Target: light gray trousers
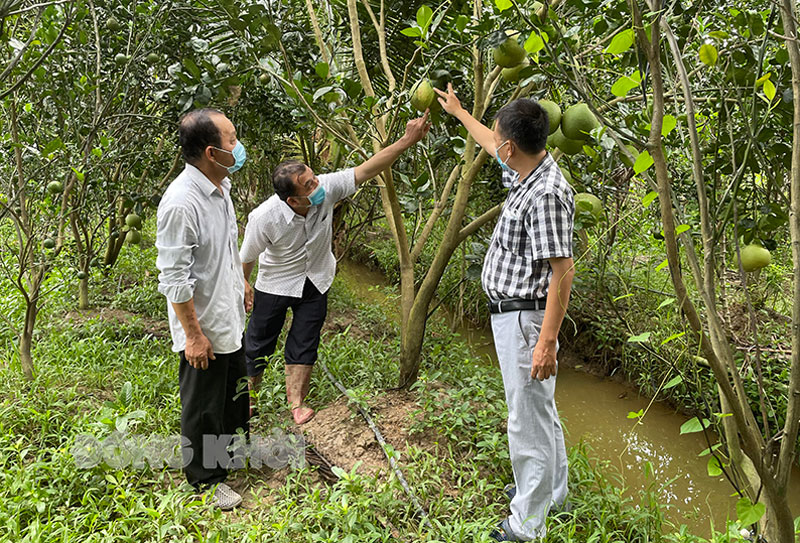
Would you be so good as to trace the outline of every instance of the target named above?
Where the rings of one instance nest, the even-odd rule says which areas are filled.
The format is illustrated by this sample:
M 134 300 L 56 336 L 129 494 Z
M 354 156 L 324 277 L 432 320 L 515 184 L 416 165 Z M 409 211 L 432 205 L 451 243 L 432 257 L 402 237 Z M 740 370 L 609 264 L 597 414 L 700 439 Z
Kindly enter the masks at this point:
M 516 487 L 516 495 L 511 503 L 510 525 L 516 536 L 527 541 L 546 535 L 545 519 L 551 507 L 560 508 L 566 499 L 568 470 L 564 438 L 554 398 L 556 379 L 555 375 L 541 382 L 530 377 L 533 350 L 538 340 L 545 310 L 525 310 L 492 314 L 491 321 L 495 345 L 502 374 L 508 410 L 508 435 L 510 455 Z

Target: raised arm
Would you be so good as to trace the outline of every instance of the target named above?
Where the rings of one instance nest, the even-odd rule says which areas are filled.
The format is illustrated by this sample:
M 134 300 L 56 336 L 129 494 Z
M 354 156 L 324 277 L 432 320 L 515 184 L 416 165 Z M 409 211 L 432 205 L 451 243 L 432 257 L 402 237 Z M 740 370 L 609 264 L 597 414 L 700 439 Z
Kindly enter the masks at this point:
M 473 137 L 477 143 L 483 147 L 490 156 L 495 157 L 495 144 L 492 130 L 473 117 L 467 110 L 463 108 L 459 100 L 455 94 L 451 83 L 448 83 L 448 87 L 446 92 L 438 89 L 433 89 L 439 96 L 438 100 L 445 111 L 458 119 Z
M 361 164 L 355 167 L 355 183 L 357 186 L 365 181 L 374 177 L 391 166 L 394 162 L 401 154 L 421 140 L 428 132 L 430 128 L 430 124 L 428 121 L 429 111 L 426 110 L 425 114 L 421 117 L 408 122 L 405 134 L 398 140 L 380 151 Z

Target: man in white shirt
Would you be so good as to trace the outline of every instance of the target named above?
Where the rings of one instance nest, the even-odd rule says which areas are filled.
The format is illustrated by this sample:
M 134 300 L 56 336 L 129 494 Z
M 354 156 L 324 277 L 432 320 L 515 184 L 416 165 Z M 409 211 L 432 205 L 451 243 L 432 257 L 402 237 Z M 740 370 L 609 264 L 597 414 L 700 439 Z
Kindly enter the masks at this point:
M 248 430 L 248 405 L 246 395 L 237 394 L 237 386 L 246 373 L 242 338 L 245 325 L 245 285 L 241 274 L 236 217 L 230 195 L 231 184 L 227 175 L 241 168 L 246 158 L 244 147 L 238 141 L 234 126 L 224 114 L 211 108 L 191 111 L 181 119 L 179 130 L 180 143 L 186 166 L 165 192 L 158 207 L 156 245 L 158 250 L 157 265 L 160 271 L 158 289 L 167 299 L 173 350 L 180 355 L 179 381 L 181 404 L 181 433 L 184 440 L 184 469 L 187 480 L 194 488 L 203 489 L 214 486 L 214 502 L 220 509 L 231 509 L 241 503 L 241 497 L 224 483 L 231 460 L 225 449 L 224 437 Z
M 309 167 L 299 161 L 288 161 L 279 165 L 272 174 L 275 194 L 250 213 L 240 253 L 248 297 L 250 293 L 249 281 L 257 258 L 259 263 L 252 313 L 245 339 L 247 368 L 251 390 L 255 390 L 261 380 L 264 362 L 274 351 L 285 320 L 287 308 L 292 308 L 293 320 L 285 345 L 285 370 L 287 399 L 296 424 L 304 424 L 314 416 L 314 411 L 304 403 L 309 387 L 311 372 L 316 361 L 321 329 L 327 313 L 327 292 L 333 280 L 337 263 L 331 249 L 333 207 L 337 202 L 353 194 L 361 183 L 385 170 L 404 152 L 423 138 L 430 128 L 427 111 L 424 116 L 409 122 L 403 137 L 354 168 L 317 177 Z

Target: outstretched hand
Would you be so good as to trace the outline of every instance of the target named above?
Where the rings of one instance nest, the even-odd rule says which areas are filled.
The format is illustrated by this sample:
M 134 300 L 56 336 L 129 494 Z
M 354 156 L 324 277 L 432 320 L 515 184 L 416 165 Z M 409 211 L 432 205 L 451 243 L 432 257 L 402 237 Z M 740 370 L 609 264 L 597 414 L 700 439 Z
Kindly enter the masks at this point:
M 426 110 L 423 116 L 408 122 L 406 128 L 404 138 L 412 145 L 422 140 L 429 131 L 432 123 L 428 122 L 429 116 L 429 110 Z
M 462 108 L 460 101 L 455 94 L 453 88 L 452 83 L 448 83 L 446 92 L 435 88 L 433 89 L 439 97 L 437 99 L 447 113 L 454 115 Z

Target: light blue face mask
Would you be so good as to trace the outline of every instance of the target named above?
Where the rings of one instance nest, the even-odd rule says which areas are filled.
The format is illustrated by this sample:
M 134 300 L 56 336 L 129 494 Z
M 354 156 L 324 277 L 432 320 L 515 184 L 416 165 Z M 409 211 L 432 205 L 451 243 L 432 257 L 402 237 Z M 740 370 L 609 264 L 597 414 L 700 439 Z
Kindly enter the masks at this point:
M 245 163 L 247 158 L 246 150 L 241 142 L 238 139 L 233 151 L 230 151 L 216 147 L 212 148 L 231 154 L 235 160 L 234 164 L 231 166 L 226 166 L 217 162 L 218 165 L 225 168 L 231 174 L 241 169 Z
M 308 199 L 312 205 L 318 205 L 322 204 L 325 199 L 326 193 L 325 189 L 320 183 L 312 193 L 308 195 Z
M 495 156 L 496 160 L 502 169 L 510 173 L 515 171 L 507 165 L 499 156 L 499 150 L 511 140 L 507 140 L 500 145 L 500 146 L 496 148 L 495 152 Z

